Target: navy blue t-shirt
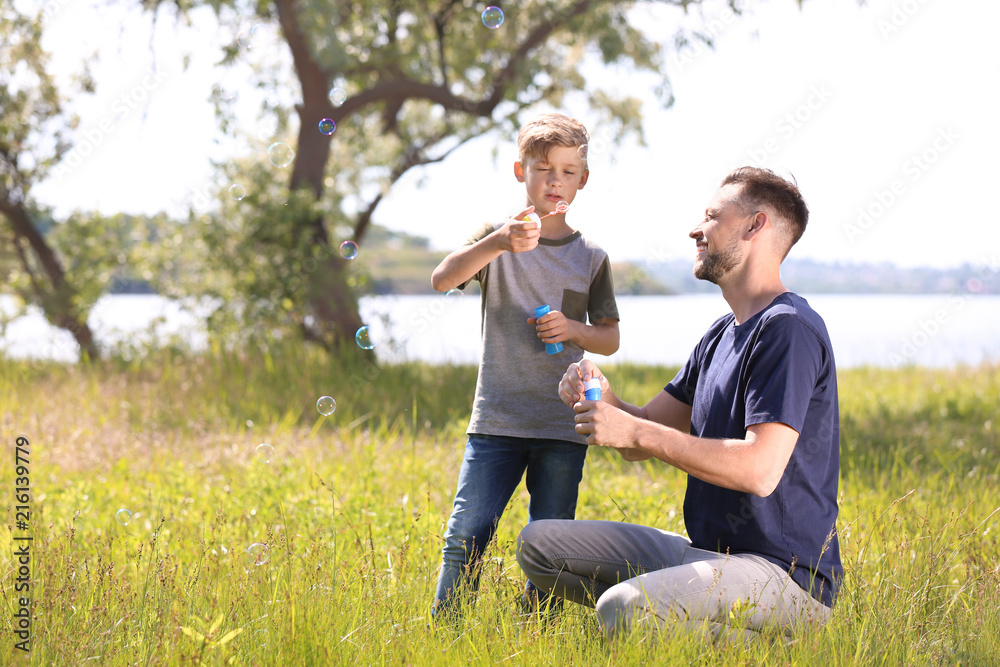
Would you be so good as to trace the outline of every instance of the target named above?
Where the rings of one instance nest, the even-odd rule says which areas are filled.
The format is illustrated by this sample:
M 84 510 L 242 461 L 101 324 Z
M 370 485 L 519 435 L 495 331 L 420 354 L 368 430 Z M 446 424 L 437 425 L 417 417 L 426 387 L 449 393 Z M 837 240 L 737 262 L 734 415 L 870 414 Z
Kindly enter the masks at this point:
M 801 297 L 790 292 L 778 296 L 768 307 L 737 327 L 732 312 L 716 321 L 698 344 L 687 362 L 664 390 L 692 407 L 691 434 L 708 439 L 745 438 L 747 425 L 781 422 L 799 432 L 799 438 L 776 490 L 765 498 L 716 486 L 689 475 L 684 505 L 685 526 L 694 547 L 727 553 L 755 553 L 789 570 L 792 579 L 827 606 L 832 606 L 843 573 L 835 524 L 838 513 L 839 451 L 839 415 L 836 371 L 832 347 L 823 319 Z

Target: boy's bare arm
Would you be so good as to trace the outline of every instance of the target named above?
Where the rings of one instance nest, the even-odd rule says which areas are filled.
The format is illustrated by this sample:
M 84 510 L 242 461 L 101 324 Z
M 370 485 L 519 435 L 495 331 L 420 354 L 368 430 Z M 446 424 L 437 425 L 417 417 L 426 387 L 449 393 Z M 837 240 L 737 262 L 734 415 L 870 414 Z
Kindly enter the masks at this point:
M 538 244 L 540 231 L 536 222 L 516 222 L 512 220 L 484 238 L 471 245 L 458 249 L 446 257 L 435 269 L 431 278 L 432 286 L 436 291 L 445 292 L 469 281 L 485 266 L 505 252 L 525 252 L 535 248 Z M 531 208 L 515 217 L 523 218 Z
M 436 291 L 445 292 L 467 282 L 473 277 L 485 266 L 502 254 L 503 250 L 496 242 L 495 233 L 469 246 L 465 246 L 449 254 L 436 268 L 432 274 L 431 280 L 432 286 Z
M 577 330 L 572 340 L 586 351 L 606 356 L 610 355 L 618 350 L 620 339 L 618 319 L 605 318 L 597 321 L 590 325 L 574 321 L 572 327 Z

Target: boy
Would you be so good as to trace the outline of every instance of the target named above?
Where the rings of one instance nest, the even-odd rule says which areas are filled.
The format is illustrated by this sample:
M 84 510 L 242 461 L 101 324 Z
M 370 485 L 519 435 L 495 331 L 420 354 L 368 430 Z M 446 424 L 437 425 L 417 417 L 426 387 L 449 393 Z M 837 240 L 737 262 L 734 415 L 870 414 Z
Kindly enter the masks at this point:
M 546 114 L 525 125 L 518 134 L 519 159 L 514 165 L 514 175 L 526 188 L 528 207 L 503 224 L 485 224 L 463 247 L 445 258 L 432 274 L 432 287 L 441 292 L 479 280 L 482 290 L 482 351 L 472 415 L 452 513 L 445 535 L 442 567 L 432 614 L 455 610 L 456 592 L 465 587 L 475 591 L 478 581 L 477 564 L 524 472 L 530 497 L 528 522 L 545 518 L 574 519 L 578 489 L 587 450 L 585 439 L 575 432 L 572 412 L 563 404 L 555 390 L 568 364 L 581 360 L 584 351 L 612 355 L 619 347 L 618 315 L 607 253 L 567 225 L 565 203 L 570 205 L 589 177 L 586 161 L 587 130 L 578 121 L 559 114 Z M 563 352 L 548 355 L 544 344 L 563 343 Z M 534 308 L 548 304 L 552 311 L 535 320 Z M 525 601 L 534 602 L 534 588 L 529 582 Z M 542 222 L 523 221 L 533 211 Z

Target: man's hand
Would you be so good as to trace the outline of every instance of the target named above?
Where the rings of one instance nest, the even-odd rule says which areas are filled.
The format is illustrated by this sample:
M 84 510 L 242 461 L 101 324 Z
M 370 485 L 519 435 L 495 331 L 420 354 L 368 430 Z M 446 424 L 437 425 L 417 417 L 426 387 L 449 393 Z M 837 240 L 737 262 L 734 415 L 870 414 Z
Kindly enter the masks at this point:
M 587 436 L 587 445 L 596 445 L 615 449 L 626 461 L 640 461 L 650 459 L 653 455 L 638 447 L 636 435 L 639 419 L 619 409 L 599 401 L 581 401 L 573 406 L 576 413 L 575 420 L 576 424 L 575 429 L 578 434 Z
M 584 384 L 587 379 L 598 378 L 601 382 L 602 395 L 608 395 L 611 391 L 609 382 L 594 363 L 588 359 L 583 359 L 582 362 L 570 364 L 559 383 L 558 390 L 559 397 L 567 406 L 572 407 L 579 401 L 583 399 L 585 390 Z

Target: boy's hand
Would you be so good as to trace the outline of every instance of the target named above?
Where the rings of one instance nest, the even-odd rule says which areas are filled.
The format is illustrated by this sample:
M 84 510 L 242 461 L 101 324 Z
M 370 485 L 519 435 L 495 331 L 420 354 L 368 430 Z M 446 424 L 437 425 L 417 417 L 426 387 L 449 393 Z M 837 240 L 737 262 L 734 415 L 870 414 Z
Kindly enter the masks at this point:
M 552 344 L 567 341 L 572 339 L 571 330 L 571 326 L 567 317 L 560 311 L 553 310 L 537 319 L 533 317 L 528 318 L 527 323 L 535 326 L 538 337 L 542 339 L 545 344 Z
M 533 206 L 524 210 L 515 216 L 496 232 L 499 245 L 502 250 L 515 253 L 529 251 L 537 247 L 540 234 L 540 228 L 537 222 L 522 220 L 527 214 L 535 211 Z
M 559 384 L 558 391 L 560 399 L 571 408 L 578 402 L 584 400 L 585 392 L 584 382 L 589 378 L 597 378 L 601 381 L 602 395 L 610 393 L 610 384 L 595 364 L 590 359 L 584 359 L 578 363 L 570 364 Z

